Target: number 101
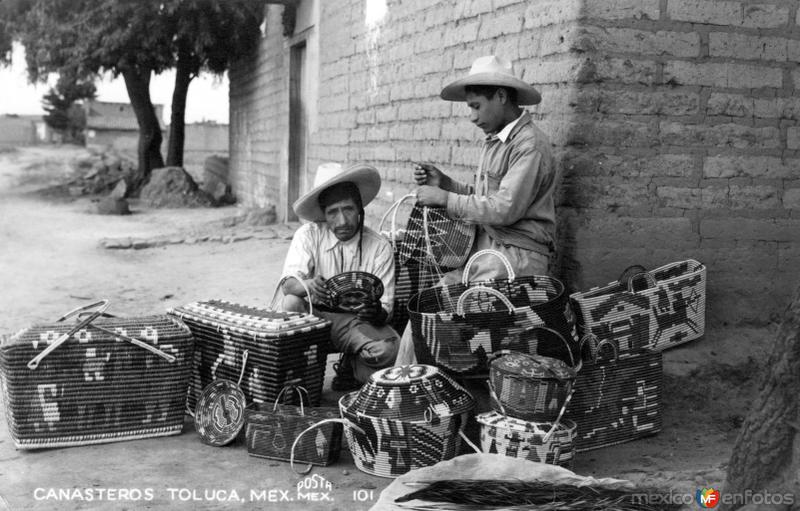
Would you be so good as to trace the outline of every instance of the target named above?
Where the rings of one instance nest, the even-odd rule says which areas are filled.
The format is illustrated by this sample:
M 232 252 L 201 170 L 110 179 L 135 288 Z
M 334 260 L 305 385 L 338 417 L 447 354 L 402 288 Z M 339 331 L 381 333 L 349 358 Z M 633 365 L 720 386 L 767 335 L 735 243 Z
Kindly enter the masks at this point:
M 373 490 L 359 489 L 353 491 L 353 500 L 361 502 L 374 499 L 374 495 Z

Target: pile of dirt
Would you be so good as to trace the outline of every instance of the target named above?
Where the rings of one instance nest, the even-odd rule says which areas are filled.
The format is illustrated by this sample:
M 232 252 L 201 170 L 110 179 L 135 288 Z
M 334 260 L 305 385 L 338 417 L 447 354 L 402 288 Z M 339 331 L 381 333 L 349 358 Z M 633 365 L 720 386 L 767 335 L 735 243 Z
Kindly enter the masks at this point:
M 115 195 L 121 198 L 118 194 L 125 195 L 125 190 L 118 190 L 122 188 L 126 188 L 130 185 L 136 171 L 136 163 L 111 150 L 104 151 L 90 150 L 86 156 L 75 158 L 70 164 L 75 168 L 75 177 L 68 183 L 70 194 L 74 196 L 87 195 L 104 195 L 108 194 L 117 188 Z
M 214 198 L 206 192 L 199 189 L 197 184 L 187 172 L 181 167 L 164 167 L 152 171 L 149 181 L 141 190 L 140 197 L 143 203 L 150 207 L 158 208 L 203 207 L 216 206 L 217 204 Z

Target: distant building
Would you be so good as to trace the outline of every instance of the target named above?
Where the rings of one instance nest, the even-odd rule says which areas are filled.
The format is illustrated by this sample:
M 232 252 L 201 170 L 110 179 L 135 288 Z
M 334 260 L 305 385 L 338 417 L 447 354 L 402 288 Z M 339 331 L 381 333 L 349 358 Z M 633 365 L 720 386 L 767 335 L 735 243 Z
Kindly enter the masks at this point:
M 125 103 L 104 102 L 93 100 L 89 100 L 84 103 L 86 114 L 86 146 L 112 147 L 118 150 L 135 154 L 138 142 L 139 128 L 132 105 Z M 154 105 L 159 125 L 163 116 L 163 105 Z
M 33 145 L 39 143 L 52 141 L 52 132 L 44 122 L 42 115 L 25 115 L 7 114 L 0 117 L 0 149 L 12 148 L 20 146 Z

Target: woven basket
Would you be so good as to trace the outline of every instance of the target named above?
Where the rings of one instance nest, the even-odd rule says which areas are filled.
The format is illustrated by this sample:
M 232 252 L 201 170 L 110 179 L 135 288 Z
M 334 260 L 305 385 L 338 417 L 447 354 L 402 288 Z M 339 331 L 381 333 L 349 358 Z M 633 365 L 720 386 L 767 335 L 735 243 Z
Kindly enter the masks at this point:
M 241 384 L 247 402 L 273 402 L 283 387 L 297 380 L 308 391 L 310 404 L 315 407 L 320 402 L 330 335 L 330 322 L 309 314 L 277 311 L 271 309 L 251 307 L 218 300 L 196 302 L 169 310 L 169 314 L 179 318 L 190 328 L 197 342 L 188 401 L 189 410 L 193 410 L 200 392 L 215 379 L 226 379 L 235 381 L 239 378 L 241 357 L 244 351 L 249 351 L 248 363 Z M 297 405 L 296 396 L 292 396 L 290 401 Z
M 577 342 L 567 348 L 549 333 L 543 334 L 536 327 L 547 327 L 558 332 L 564 339 L 573 340 L 574 322 L 563 284 L 556 279 L 545 276 L 516 277 L 509 263 L 501 253 L 490 250 L 478 251 L 467 263 L 461 283 L 444 287 L 439 286 L 422 290 L 409 301 L 408 310 L 415 339 L 424 342 L 423 346 L 415 345 L 418 360 L 423 363 L 434 363 L 454 372 L 464 374 L 487 373 L 488 354 L 502 350 L 509 350 L 570 360 L 569 350 L 577 353 Z M 488 254 L 497 256 L 505 265 L 510 278 L 468 283 L 469 268 L 477 258 Z
M 371 273 L 360 271 L 350 271 L 333 276 L 326 281 L 326 286 L 330 292 L 330 301 L 328 305 L 331 309 L 349 312 L 357 310 L 364 305 L 373 303 L 379 300 L 383 294 L 384 290 L 383 284 L 379 278 Z
M 637 266 L 625 271 L 619 280 L 602 287 L 572 294 L 571 298 L 578 315 L 578 325 L 582 332 L 590 332 L 602 340 L 612 340 L 617 344 L 620 354 L 645 350 L 663 350 L 699 338 L 704 334 L 705 322 L 706 269 L 704 265 L 695 260 L 690 259 L 669 264 L 649 271 Z
M 491 411 L 476 416 L 476 420 L 480 425 L 480 432 L 481 450 L 486 453 L 499 454 L 511 457 L 526 459 L 531 461 L 562 466 L 568 468 L 572 468 L 575 452 L 575 441 L 577 433 L 577 424 L 570 420 L 562 420 L 551 434 L 552 422 L 532 422 L 510 417 L 503 416 L 495 411 Z M 546 438 L 549 432 L 550 436 Z
M 631 441 L 657 433 L 662 429 L 662 397 L 663 368 L 661 353 L 656 351 L 644 351 L 634 354 L 623 354 L 617 359 L 600 359 L 595 363 L 585 363 L 579 373 L 572 398 L 566 409 L 565 417 L 578 423 L 577 451 L 584 451 Z
M 189 381 L 194 343 L 190 332 L 182 323 L 163 315 L 126 318 L 100 317 L 107 301 L 71 311 L 57 322 L 32 326 L 4 340 L 0 346 L 0 372 L 9 433 L 16 447 L 24 449 L 76 446 L 180 434 L 183 427 L 186 392 Z M 61 321 L 84 310 L 102 304 L 101 308 L 76 324 Z
M 576 364 L 573 357 L 571 365 L 554 358 L 509 351 L 505 350 L 493 355 L 489 364 L 490 368 L 489 381 L 493 395 L 498 399 L 492 403 L 494 409 L 510 416 L 528 421 L 544 422 L 556 420 L 571 391 L 576 377 L 581 367 L 581 360 Z M 558 332 L 550 330 L 554 335 L 558 336 L 567 347 L 568 353 L 572 356 L 568 343 Z
M 360 391 L 344 395 L 339 401 L 340 415 L 352 425 L 345 428 L 345 434 L 356 466 L 364 472 L 383 477 L 396 477 L 416 468 L 428 466 L 453 457 L 458 453 L 461 440 L 460 435 L 474 406 L 474 399 L 456 382 L 433 366 L 421 365 L 407 365 L 378 370 Z
M 300 440 L 300 435 L 308 428 L 323 420 L 339 418 L 339 409 L 335 407 L 307 407 L 301 403 L 307 399 L 300 398 L 301 406 L 279 404 L 279 398 L 271 405 L 253 403 L 245 410 L 246 424 L 246 441 L 248 453 L 253 456 L 284 461 L 292 461 L 292 444 L 297 443 L 294 447 L 294 459 L 299 462 L 320 466 L 327 466 L 338 460 L 342 444 L 343 426 L 339 423 L 328 423 L 315 428 L 314 435 L 305 436 Z M 292 389 L 305 394 L 303 387 L 285 387 L 286 390 Z

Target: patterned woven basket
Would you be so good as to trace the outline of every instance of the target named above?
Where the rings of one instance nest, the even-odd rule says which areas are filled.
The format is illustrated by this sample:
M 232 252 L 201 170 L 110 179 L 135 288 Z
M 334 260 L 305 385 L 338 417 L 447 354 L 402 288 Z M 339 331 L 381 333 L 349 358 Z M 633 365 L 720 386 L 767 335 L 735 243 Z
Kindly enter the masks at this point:
M 566 409 L 565 417 L 578 423 L 577 451 L 584 451 L 631 441 L 660 432 L 662 425 L 662 392 L 663 370 L 661 353 L 656 351 L 643 351 L 635 354 L 623 354 L 616 360 L 600 359 L 595 363 L 585 363 L 578 375 L 573 396 Z
M 491 411 L 476 416 L 476 420 L 480 425 L 480 432 L 481 450 L 486 453 L 492 453 L 571 468 L 574 461 L 577 426 L 575 422 L 570 420 L 562 420 L 551 434 L 552 422 L 532 422 L 510 417 L 503 416 L 495 411 Z
M 498 399 L 492 403 L 494 409 L 516 418 L 528 421 L 544 422 L 556 420 L 571 391 L 576 377 L 581 367 L 581 360 L 576 364 L 573 357 L 571 365 L 554 358 L 509 351 L 505 350 L 495 354 L 491 357 L 489 380 L 492 392 Z M 568 353 L 572 356 L 568 343 L 557 331 L 547 329 L 562 340 L 568 349 Z
M 577 312 L 579 329 L 585 333 L 590 332 L 602 340 L 612 340 L 617 344 L 620 354 L 645 350 L 663 350 L 699 338 L 704 334 L 705 322 L 706 269 L 704 265 L 695 260 L 690 259 L 673 263 L 648 271 L 641 267 L 633 267 L 625 271 L 619 280 L 602 287 L 572 294 L 571 299 Z
M 352 425 L 345 428 L 345 434 L 356 466 L 364 472 L 383 477 L 396 477 L 416 468 L 432 465 L 455 456 L 459 451 L 461 439 L 460 435 L 474 406 L 474 401 L 467 391 L 435 367 L 424 365 L 407 365 L 378 370 L 360 391 L 344 395 L 339 402 L 341 416 Z
M 239 378 L 242 353 L 248 350 L 249 358 L 241 386 L 247 402 L 273 402 L 284 386 L 299 379 L 301 385 L 308 391 L 310 404 L 315 407 L 320 402 L 330 334 L 330 323 L 311 314 L 280 312 L 271 309 L 251 307 L 219 300 L 200 301 L 169 310 L 168 314 L 180 318 L 191 330 L 197 342 L 188 401 L 188 408 L 193 411 L 200 391 L 213 381 L 220 378 L 235 381 Z M 295 395 L 289 400 L 297 404 Z
M 10 436 L 18 449 L 27 449 L 76 446 L 180 434 L 183 427 L 186 392 L 189 381 L 194 343 L 190 332 L 182 323 L 163 315 L 123 318 L 103 315 L 107 300 L 71 311 L 55 323 L 33 325 L 4 340 L 0 346 L 0 368 L 3 395 Z M 62 321 L 97 305 L 101 307 L 75 325 Z
M 488 354 L 502 350 L 509 350 L 552 357 L 564 360 L 570 360 L 569 350 L 577 354 L 577 342 L 567 348 L 549 333 L 543 335 L 536 327 L 547 327 L 558 332 L 564 339 L 574 340 L 574 322 L 563 284 L 556 279 L 545 276 L 516 277 L 509 263 L 501 253 L 490 250 L 475 253 L 465 267 L 462 283 L 446 286 L 438 286 L 422 290 L 409 301 L 408 310 L 414 337 L 424 342 L 424 346 L 415 346 L 418 360 L 423 363 L 434 363 L 454 372 L 465 374 L 488 373 Z M 496 255 L 506 266 L 509 277 L 471 284 L 467 281 L 470 267 L 477 258 L 488 254 Z
M 384 286 L 380 279 L 371 273 L 360 271 L 350 271 L 333 276 L 326 281 L 326 286 L 330 292 L 330 301 L 328 305 L 331 309 L 345 311 L 354 311 L 366 304 L 374 303 L 380 299 L 384 291 Z
M 335 407 L 307 407 L 302 404 L 308 398 L 300 399 L 301 406 L 279 404 L 280 397 L 271 405 L 253 403 L 245 410 L 246 422 L 246 441 L 248 453 L 253 456 L 284 461 L 292 461 L 292 447 L 294 442 L 294 459 L 303 463 L 320 466 L 327 466 L 338 460 L 342 445 L 343 427 L 341 423 L 327 423 L 315 428 L 314 436 L 305 436 L 300 440 L 300 435 L 308 428 L 323 420 L 339 418 L 339 409 Z M 303 387 L 286 387 L 285 389 L 305 393 Z

